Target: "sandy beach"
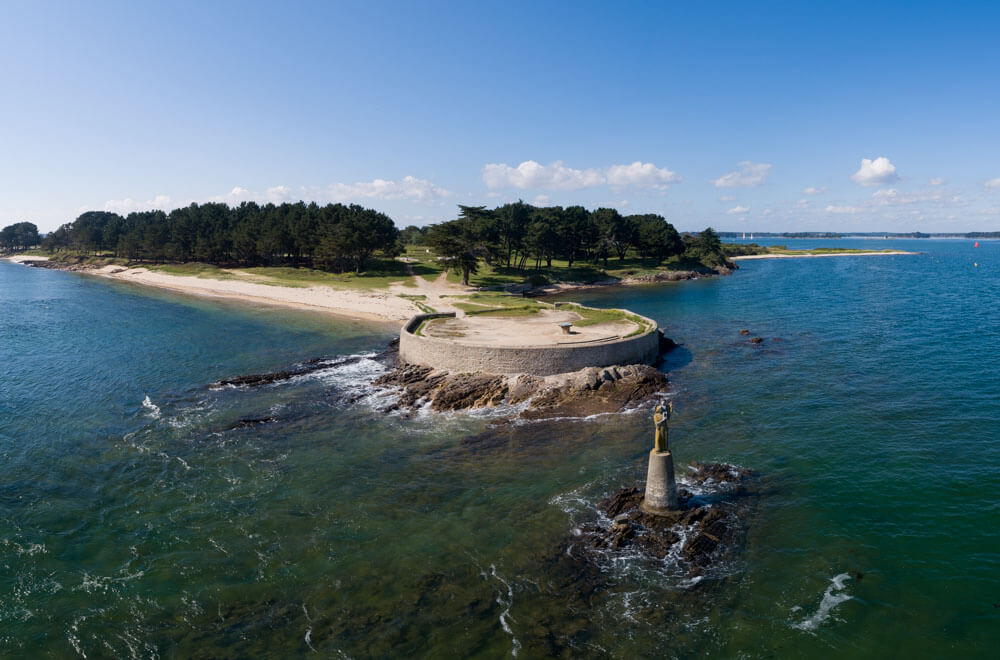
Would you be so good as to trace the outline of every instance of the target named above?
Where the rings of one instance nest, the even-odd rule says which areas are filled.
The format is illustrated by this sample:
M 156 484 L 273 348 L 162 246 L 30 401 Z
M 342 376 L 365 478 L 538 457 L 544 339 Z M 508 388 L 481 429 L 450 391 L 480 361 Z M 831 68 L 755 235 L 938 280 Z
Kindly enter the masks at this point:
M 467 293 L 466 289 L 449 283 L 443 278 L 431 283 L 419 278 L 413 278 L 414 286 L 394 285 L 385 290 L 369 291 L 336 288 L 325 286 L 292 287 L 263 283 L 259 281 L 221 280 L 169 274 L 140 267 L 132 268 L 112 265 L 97 269 L 84 269 L 77 272 L 130 283 L 155 287 L 189 295 L 220 298 L 256 304 L 276 305 L 365 320 L 402 323 L 421 311 L 412 301 L 399 296 L 404 295 L 426 295 L 428 304 L 437 309 L 452 311 L 451 305 L 441 300 L 444 295 Z M 47 261 L 47 257 L 15 255 L 4 258 L 15 263 L 30 261 Z
M 886 252 L 835 253 L 821 254 L 777 254 L 749 255 L 729 257 L 731 261 L 755 260 L 760 259 L 804 258 L 841 257 L 866 256 L 916 255 L 921 253 L 906 251 L 888 251 Z

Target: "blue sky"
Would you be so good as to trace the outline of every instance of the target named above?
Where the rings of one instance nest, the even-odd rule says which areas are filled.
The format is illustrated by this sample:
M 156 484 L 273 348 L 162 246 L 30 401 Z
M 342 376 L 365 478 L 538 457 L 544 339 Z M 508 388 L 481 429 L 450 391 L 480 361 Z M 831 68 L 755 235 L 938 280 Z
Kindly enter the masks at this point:
M 47 231 L 89 209 L 126 211 L 216 200 L 355 202 L 388 212 L 401 226 L 452 219 L 458 204 L 495 204 L 518 199 L 543 204 L 613 206 L 627 213 L 659 212 L 684 231 L 712 226 L 722 230 L 955 231 L 1000 229 L 1000 87 L 997 83 L 1000 3 L 879 3 L 293 2 L 103 3 L 4 2 L 0 18 L 0 224 L 29 219 Z

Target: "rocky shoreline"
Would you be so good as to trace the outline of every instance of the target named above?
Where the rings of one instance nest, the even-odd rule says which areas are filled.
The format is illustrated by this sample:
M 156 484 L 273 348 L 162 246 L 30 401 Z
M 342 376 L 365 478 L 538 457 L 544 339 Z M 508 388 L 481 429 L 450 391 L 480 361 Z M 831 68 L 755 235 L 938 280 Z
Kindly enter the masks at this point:
M 395 396 L 390 404 L 382 408 L 378 412 L 411 415 L 426 407 L 436 413 L 523 404 L 519 418 L 530 420 L 558 417 L 585 417 L 598 414 L 621 412 L 639 407 L 660 397 L 670 387 L 666 375 L 654 367 L 642 364 L 589 367 L 575 372 L 543 377 L 528 374 L 502 375 L 458 373 L 398 362 L 398 338 L 392 340 L 387 348 L 372 358 L 390 369 L 370 382 L 373 386 L 391 391 Z M 315 372 L 356 363 L 363 359 L 360 355 L 337 358 L 314 358 L 278 371 L 225 378 L 207 385 L 210 390 L 231 387 L 258 387 L 280 383 Z M 660 337 L 661 354 L 677 346 L 671 339 Z
M 527 419 L 547 417 L 581 417 L 630 409 L 649 401 L 667 389 L 668 381 L 665 375 L 653 367 L 645 365 L 623 365 L 600 368 L 590 367 L 573 373 L 544 377 L 521 374 L 510 376 L 460 373 L 456 374 L 416 365 L 402 365 L 373 381 L 375 386 L 396 388 L 399 392 L 398 400 L 381 412 L 413 412 L 427 405 L 436 413 L 496 406 L 503 404 L 529 404 L 520 417 Z
M 509 405 L 527 404 L 519 416 L 523 419 L 538 419 L 556 417 L 585 417 L 597 414 L 620 412 L 638 407 L 657 398 L 669 388 L 669 381 L 664 373 L 652 366 L 641 364 L 588 367 L 578 371 L 542 377 L 529 374 L 497 375 L 474 373 L 456 373 L 419 365 L 401 363 L 398 358 L 398 338 L 377 359 L 391 368 L 389 372 L 375 379 L 372 384 L 378 387 L 394 389 L 398 395 L 396 401 L 380 411 L 412 414 L 427 405 L 435 413 Z M 677 348 L 676 343 L 660 333 L 660 355 Z

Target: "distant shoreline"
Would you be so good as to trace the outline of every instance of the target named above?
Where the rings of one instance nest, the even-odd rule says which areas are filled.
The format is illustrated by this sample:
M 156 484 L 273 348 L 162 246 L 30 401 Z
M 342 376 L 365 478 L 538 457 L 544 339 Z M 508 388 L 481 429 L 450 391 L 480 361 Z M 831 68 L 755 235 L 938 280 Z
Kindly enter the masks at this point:
M 919 255 L 921 252 L 904 251 L 879 251 L 875 252 L 847 252 L 816 254 L 772 254 L 750 255 L 736 256 L 728 257 L 732 261 L 753 260 L 762 259 L 807 258 L 840 257 L 869 256 Z

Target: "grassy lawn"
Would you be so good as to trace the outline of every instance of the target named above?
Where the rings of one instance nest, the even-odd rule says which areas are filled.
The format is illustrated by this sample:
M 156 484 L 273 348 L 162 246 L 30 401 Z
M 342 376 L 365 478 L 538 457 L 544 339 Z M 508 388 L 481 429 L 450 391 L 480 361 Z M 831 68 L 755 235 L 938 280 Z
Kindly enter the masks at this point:
M 634 323 L 639 327 L 625 336 L 632 336 L 644 333 L 652 329 L 648 323 L 638 316 L 619 309 L 596 309 L 584 307 L 572 303 L 560 305 L 558 309 L 573 311 L 582 317 L 580 321 L 575 321 L 574 325 L 581 327 L 614 322 L 629 321 Z
M 497 292 L 480 292 L 472 295 L 453 296 L 458 301 L 452 304 L 470 315 L 501 316 L 506 317 L 531 315 L 537 313 L 540 309 L 550 307 L 550 305 L 532 299 L 509 295 Z
M 380 262 L 373 260 L 370 268 L 360 273 L 349 272 L 345 273 L 337 273 L 305 268 L 281 267 L 257 267 L 234 270 L 237 273 L 245 273 L 255 277 L 268 278 L 272 282 L 262 282 L 294 287 L 323 286 L 346 289 L 367 290 L 386 288 L 392 284 L 413 285 L 404 264 L 388 260 Z
M 208 279 L 225 280 L 233 280 L 240 279 L 235 274 L 228 272 L 213 265 L 196 262 L 176 264 L 165 264 L 144 266 L 150 270 L 178 276 L 191 276 Z
M 409 245 L 405 247 L 405 251 L 402 257 L 412 261 L 410 265 L 415 275 L 423 278 L 429 281 L 435 280 L 445 269 L 444 264 L 437 259 L 437 255 L 432 252 L 428 252 L 426 247 Z

